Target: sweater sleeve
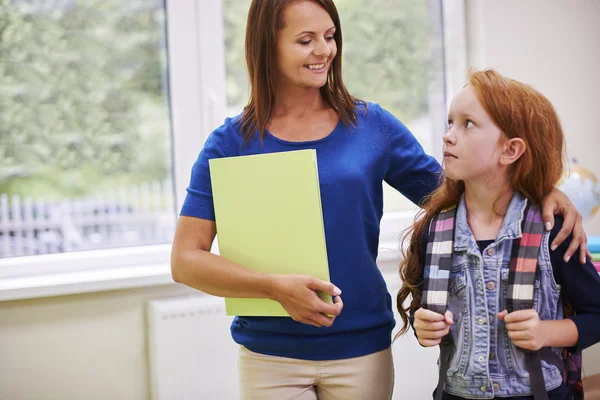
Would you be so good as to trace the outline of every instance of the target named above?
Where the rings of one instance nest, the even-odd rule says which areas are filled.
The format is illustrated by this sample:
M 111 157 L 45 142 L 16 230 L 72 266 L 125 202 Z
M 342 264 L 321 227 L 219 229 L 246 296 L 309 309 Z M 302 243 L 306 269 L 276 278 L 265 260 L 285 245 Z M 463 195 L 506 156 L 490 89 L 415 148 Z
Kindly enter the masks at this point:
M 198 158 L 192 167 L 190 183 L 187 189 L 187 193 L 181 210 L 180 215 L 205 219 L 215 221 L 215 216 L 209 165 L 209 159 L 226 157 L 226 144 L 225 139 L 226 127 L 224 125 L 211 133 L 207 139 L 203 148 Z
M 441 172 L 441 167 L 434 157 L 427 155 L 421 145 L 407 127 L 389 112 L 379 107 L 384 131 L 386 132 L 388 160 L 385 181 L 417 205 L 435 189 L 439 186 L 439 179 Z
M 578 329 L 579 339 L 574 350 L 580 351 L 600 341 L 600 295 L 600 276 L 590 260 L 588 259 L 585 265 L 581 265 L 578 257 L 573 257 L 566 263 L 563 258 L 573 236 L 569 236 L 558 248 L 550 253 L 554 275 L 556 283 L 562 286 L 566 299 L 574 311 L 576 315 L 569 318 L 574 322 Z M 555 224 L 551 232 L 549 241 L 551 243 L 558 233 L 562 226 L 562 217 L 555 216 Z

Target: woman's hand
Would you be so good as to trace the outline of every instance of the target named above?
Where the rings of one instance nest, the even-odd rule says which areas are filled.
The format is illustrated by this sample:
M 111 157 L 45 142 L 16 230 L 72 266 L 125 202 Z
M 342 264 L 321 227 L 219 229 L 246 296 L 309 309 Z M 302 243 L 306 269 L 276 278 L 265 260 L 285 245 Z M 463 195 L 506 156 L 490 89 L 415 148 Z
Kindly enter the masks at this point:
M 546 339 L 544 334 L 543 323 L 540 319 L 536 310 L 531 309 L 521 310 L 509 313 L 505 310 L 496 315 L 500 320 L 504 320 L 508 335 L 515 345 L 523 349 L 536 351 L 545 346 Z
M 413 326 L 420 344 L 426 347 L 431 347 L 440 344 L 443 337 L 449 333 L 450 327 L 453 323 L 453 315 L 449 310 L 443 315 L 420 307 L 414 314 L 414 322 Z
M 555 188 L 543 201 L 542 207 L 543 219 L 546 230 L 551 230 L 554 225 L 554 214 L 562 215 L 564 220 L 562 228 L 559 232 L 554 240 L 551 244 L 551 249 L 554 250 L 572 233 L 572 239 L 570 245 L 566 251 L 564 259 L 566 263 L 579 247 L 580 262 L 585 265 L 587 256 L 592 257 L 588 251 L 587 246 L 587 237 L 582 224 L 582 216 L 564 193 Z
M 333 324 L 335 317 L 341 313 L 343 306 L 340 289 L 331 283 L 313 277 L 302 275 L 274 275 L 275 282 L 273 299 L 279 302 L 290 315 L 293 320 L 318 327 L 329 327 Z M 317 290 L 335 296 L 333 304 L 324 301 L 317 296 Z

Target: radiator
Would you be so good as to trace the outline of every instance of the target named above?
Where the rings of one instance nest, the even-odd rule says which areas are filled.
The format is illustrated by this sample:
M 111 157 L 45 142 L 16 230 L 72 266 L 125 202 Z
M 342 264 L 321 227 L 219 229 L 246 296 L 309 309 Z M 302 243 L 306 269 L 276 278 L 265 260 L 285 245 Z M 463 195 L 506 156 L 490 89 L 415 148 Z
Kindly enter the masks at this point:
M 238 347 L 231 337 L 229 328 L 232 317 L 225 316 L 224 299 L 199 294 L 191 296 L 149 300 L 148 305 L 148 333 L 150 364 L 150 374 L 153 400 L 239 400 L 237 363 Z M 431 393 L 437 381 L 436 361 L 439 352 L 436 346 L 425 350 L 418 343 L 410 331 L 393 345 L 396 382 L 393 400 L 403 399 L 420 400 L 431 399 Z M 383 274 L 394 301 L 399 286 L 399 277 L 391 265 L 389 274 Z M 396 312 L 396 321 L 400 320 Z
M 153 400 L 235 400 L 239 399 L 237 366 L 238 346 L 231 337 L 229 328 L 232 318 L 225 315 L 224 299 L 202 295 L 149 300 L 147 306 L 148 340 L 150 364 L 150 377 Z

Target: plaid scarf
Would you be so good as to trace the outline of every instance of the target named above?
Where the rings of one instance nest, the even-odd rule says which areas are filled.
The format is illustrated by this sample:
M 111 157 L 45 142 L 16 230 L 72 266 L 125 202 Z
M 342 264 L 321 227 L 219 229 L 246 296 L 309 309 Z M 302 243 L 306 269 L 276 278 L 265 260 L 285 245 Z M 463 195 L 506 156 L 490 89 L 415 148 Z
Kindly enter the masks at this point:
M 433 218 L 429 226 L 427 246 L 424 269 L 424 277 L 421 306 L 441 314 L 445 313 L 448 307 L 448 294 L 456 220 L 457 207 L 453 207 L 442 211 Z M 544 229 L 540 209 L 529 205 L 525 209 L 525 217 L 522 223 L 522 236 L 513 240 L 511 254 L 506 302 L 508 312 L 533 308 L 534 284 L 538 258 Z M 535 399 L 548 399 L 541 368 L 541 358 L 539 352 L 526 351 L 526 366 L 530 376 Z M 577 399 L 583 399 L 581 384 L 581 354 L 566 354 L 564 358 L 565 364 L 565 379 Z M 440 371 L 436 399 L 441 398 L 450 356 L 451 344 L 449 334 L 441 344 Z
M 430 223 L 424 267 L 424 278 L 422 296 L 422 307 L 444 315 L 448 305 L 448 293 L 450 272 L 452 265 L 452 258 L 455 224 L 457 207 L 445 210 L 435 216 Z

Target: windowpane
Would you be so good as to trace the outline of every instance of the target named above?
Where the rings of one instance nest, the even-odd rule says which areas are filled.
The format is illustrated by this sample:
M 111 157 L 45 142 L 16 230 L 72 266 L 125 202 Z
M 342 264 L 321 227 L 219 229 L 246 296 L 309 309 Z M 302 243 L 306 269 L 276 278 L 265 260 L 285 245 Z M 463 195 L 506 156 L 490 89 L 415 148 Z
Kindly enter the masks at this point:
M 446 119 L 441 4 L 440 0 L 336 0 L 343 31 L 343 65 L 344 81 L 353 96 L 379 103 L 405 123 L 412 131 L 428 153 L 435 154 L 441 146 L 441 136 L 444 132 Z M 244 56 L 244 36 L 249 0 L 224 0 L 223 5 L 227 83 L 227 97 L 230 114 L 239 113 L 248 98 L 248 87 Z M 411 202 L 385 184 L 384 191 L 385 212 L 414 208 Z
M 227 104 L 229 116 L 235 115 L 241 111 L 248 101 L 249 97 L 249 88 L 244 49 L 246 23 L 250 0 L 223 0 L 224 35 L 225 47 L 226 77 L 227 99 Z
M 169 242 L 172 238 L 175 220 L 172 177 L 171 133 L 166 76 L 165 8 L 162 0 L 6 0 L 0 4 L 0 136 L 0 257 L 5 257 Z

